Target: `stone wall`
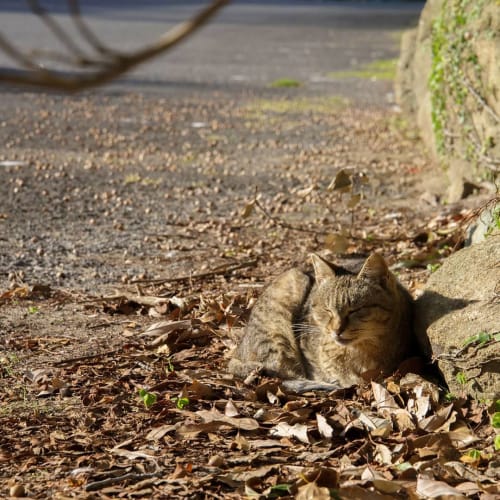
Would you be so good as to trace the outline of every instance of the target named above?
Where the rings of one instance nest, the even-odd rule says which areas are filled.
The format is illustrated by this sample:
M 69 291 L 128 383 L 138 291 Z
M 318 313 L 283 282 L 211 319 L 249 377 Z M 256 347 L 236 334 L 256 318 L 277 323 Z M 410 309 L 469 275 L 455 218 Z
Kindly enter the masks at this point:
M 423 10 L 417 27 L 403 34 L 396 83 L 396 97 L 403 111 L 418 128 L 423 139 L 432 153 L 449 171 L 450 184 L 460 184 L 464 181 L 497 180 L 500 166 L 500 11 L 498 0 L 428 0 Z

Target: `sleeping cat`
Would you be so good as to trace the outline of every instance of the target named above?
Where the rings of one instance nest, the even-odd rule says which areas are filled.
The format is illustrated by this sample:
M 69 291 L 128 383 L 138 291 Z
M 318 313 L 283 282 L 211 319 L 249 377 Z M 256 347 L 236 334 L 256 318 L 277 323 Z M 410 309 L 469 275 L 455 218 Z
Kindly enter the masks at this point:
M 300 392 L 317 389 L 330 390 L 347 387 L 363 382 L 362 373 L 373 370 L 391 374 L 406 357 L 411 356 L 414 346 L 411 331 L 411 297 L 389 270 L 384 258 L 374 252 L 366 261 L 358 274 L 353 274 L 342 268 L 328 263 L 316 254 L 311 254 L 313 273 L 305 273 L 295 268 L 280 275 L 264 292 L 254 307 L 240 343 L 233 353 L 228 367 L 230 372 L 244 378 L 254 371 L 285 379 L 285 387 Z

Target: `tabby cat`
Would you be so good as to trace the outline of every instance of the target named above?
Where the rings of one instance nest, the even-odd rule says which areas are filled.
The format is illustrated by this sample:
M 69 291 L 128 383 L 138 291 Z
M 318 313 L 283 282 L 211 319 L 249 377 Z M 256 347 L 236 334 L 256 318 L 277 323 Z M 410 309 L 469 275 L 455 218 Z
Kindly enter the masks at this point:
M 329 263 L 316 254 L 311 255 L 314 272 L 306 273 L 294 268 L 280 275 L 264 292 L 254 307 L 240 343 L 233 353 L 229 365 L 230 372 L 244 378 L 254 372 L 285 378 L 285 386 L 298 392 L 317 389 L 328 390 L 347 387 L 363 382 L 362 374 L 372 370 L 388 373 L 394 371 L 403 360 L 411 354 L 413 339 L 411 332 L 411 297 L 389 270 L 383 257 L 375 253 L 368 257 L 358 275 Z

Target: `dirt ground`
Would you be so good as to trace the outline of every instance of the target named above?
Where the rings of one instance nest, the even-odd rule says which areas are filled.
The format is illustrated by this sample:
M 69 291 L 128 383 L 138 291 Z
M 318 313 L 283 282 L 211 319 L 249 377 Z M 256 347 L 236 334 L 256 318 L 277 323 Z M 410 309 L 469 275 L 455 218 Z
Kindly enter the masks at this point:
M 237 498 L 242 496 L 316 498 L 418 498 L 438 494 L 492 499 L 498 472 L 487 405 L 460 399 L 438 401 L 434 386 L 410 375 L 331 395 L 318 393 L 299 396 L 283 392 L 277 380 L 261 379 L 246 385 L 225 373 L 226 356 L 262 287 L 275 275 L 292 265 L 303 265 L 312 250 L 344 264 L 364 258 L 372 251 L 381 251 L 404 284 L 416 295 L 438 263 L 460 243 L 460 227 L 476 201 L 450 205 L 441 204 L 442 183 L 411 127 L 388 106 L 359 107 L 339 97 L 310 95 L 295 89 L 278 89 L 257 95 L 247 92 L 230 96 L 216 93 L 178 99 L 129 93 L 95 94 L 73 97 L 14 92 L 2 96 L 0 183 L 0 429 L 0 494 L 36 498 Z M 389 396 L 404 417 L 392 421 L 381 406 Z M 427 399 L 427 411 L 408 409 L 420 398 Z M 341 190 L 342 170 L 350 181 Z

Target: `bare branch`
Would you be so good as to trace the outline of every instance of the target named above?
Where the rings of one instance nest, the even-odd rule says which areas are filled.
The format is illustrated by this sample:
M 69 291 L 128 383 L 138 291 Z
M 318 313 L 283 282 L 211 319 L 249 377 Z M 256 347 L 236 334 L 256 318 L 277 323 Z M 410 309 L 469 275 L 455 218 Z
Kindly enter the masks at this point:
M 0 35 L 0 48 L 26 69 L 6 68 L 0 67 L 0 82 L 18 85 L 23 85 L 74 92 L 101 85 L 114 79 L 140 64 L 153 58 L 158 55 L 167 51 L 182 41 L 198 29 L 217 13 L 217 11 L 227 4 L 231 0 L 215 0 L 189 20 L 179 24 L 165 33 L 153 43 L 134 52 L 121 54 L 106 48 L 83 22 L 80 15 L 79 7 L 76 0 L 68 0 L 72 17 L 80 32 L 87 42 L 104 57 L 94 61 L 86 57 L 73 42 L 68 43 L 69 37 L 59 25 L 53 21 L 39 5 L 36 0 L 29 0 L 34 12 L 42 18 L 56 37 L 63 41 L 69 51 L 77 56 L 77 63 L 80 68 L 91 66 L 96 69 L 88 71 L 80 71 L 76 70 L 66 72 L 42 68 L 30 57 L 19 50 L 9 41 Z M 68 62 L 64 55 L 59 55 L 59 59 Z
M 75 58 L 75 62 L 78 63 L 86 61 L 86 56 L 61 27 L 53 18 L 49 16 L 46 10 L 39 4 L 38 0 L 27 0 L 31 10 L 42 20 L 57 39 L 65 45 L 69 52 L 72 53 Z
M 12 44 L 0 33 L 0 48 L 10 57 L 19 64 L 24 67 L 32 69 L 33 71 L 37 71 L 41 70 L 40 66 L 36 63 L 28 56 L 22 52 L 16 47 Z M 1 81 L 1 75 L 0 78 Z
M 103 55 L 113 56 L 117 54 L 117 52 L 105 46 L 97 37 L 87 25 L 82 18 L 79 5 L 78 0 L 68 0 L 68 4 L 72 19 L 74 23 L 81 35 L 87 42 L 91 46 L 99 53 Z

